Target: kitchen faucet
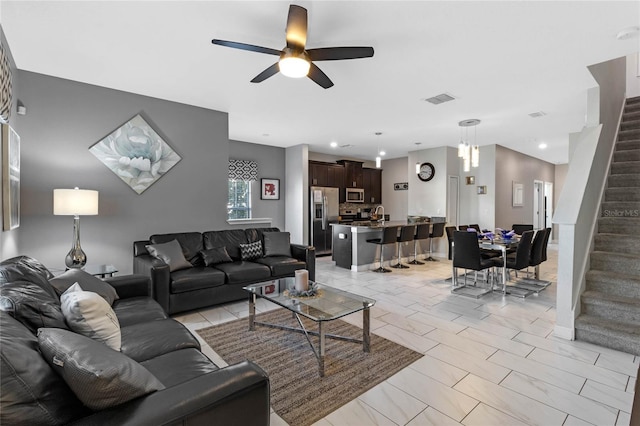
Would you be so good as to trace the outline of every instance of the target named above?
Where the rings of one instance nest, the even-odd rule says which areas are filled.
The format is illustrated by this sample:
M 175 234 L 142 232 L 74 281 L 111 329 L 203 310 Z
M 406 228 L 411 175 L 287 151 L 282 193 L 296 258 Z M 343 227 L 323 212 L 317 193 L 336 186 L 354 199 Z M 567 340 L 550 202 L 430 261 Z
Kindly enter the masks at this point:
M 383 205 L 379 205 L 375 208 L 374 213 L 375 216 L 376 214 L 376 217 L 381 217 L 381 219 L 378 219 L 378 222 L 382 225 L 384 225 L 385 221 L 384 209 Z M 381 216 L 378 215 L 378 212 L 380 208 L 382 212 Z

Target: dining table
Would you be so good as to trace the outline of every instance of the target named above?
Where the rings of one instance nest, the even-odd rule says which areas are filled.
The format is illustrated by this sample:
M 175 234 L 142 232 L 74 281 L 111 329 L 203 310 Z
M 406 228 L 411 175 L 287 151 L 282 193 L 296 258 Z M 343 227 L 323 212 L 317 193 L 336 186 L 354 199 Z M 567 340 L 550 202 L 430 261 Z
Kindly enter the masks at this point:
M 491 239 L 484 239 L 486 238 L 479 239 L 479 243 L 481 250 L 500 250 L 503 261 L 502 272 L 502 288 L 497 289 L 493 288 L 491 289 L 501 291 L 505 295 L 507 291 L 507 265 L 506 259 L 508 250 L 517 247 L 519 241 L 518 237 L 515 236 L 511 238 L 498 237 Z

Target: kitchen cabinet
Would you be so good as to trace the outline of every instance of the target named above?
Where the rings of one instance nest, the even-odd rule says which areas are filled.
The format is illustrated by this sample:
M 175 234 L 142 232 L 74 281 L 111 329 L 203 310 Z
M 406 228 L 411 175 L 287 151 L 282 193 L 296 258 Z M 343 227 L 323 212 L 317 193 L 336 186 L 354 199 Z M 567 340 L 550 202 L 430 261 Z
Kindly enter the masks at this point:
M 309 161 L 309 182 L 310 186 L 333 186 L 328 184 L 328 171 L 329 163 L 315 162 Z
M 343 203 L 346 201 L 345 186 L 344 182 L 345 178 L 345 170 L 343 166 L 335 164 L 330 164 L 328 167 L 328 181 L 327 186 L 331 187 L 335 187 L 339 188 L 339 202 Z
M 382 178 L 381 180 L 382 170 L 380 169 L 375 169 L 363 168 L 363 181 L 364 197 L 365 203 L 378 204 L 382 203 L 381 196 L 381 186 Z
M 337 163 L 344 165 L 345 177 L 345 187 L 363 188 L 363 170 L 362 166 L 363 162 L 360 162 L 348 160 L 341 160 Z

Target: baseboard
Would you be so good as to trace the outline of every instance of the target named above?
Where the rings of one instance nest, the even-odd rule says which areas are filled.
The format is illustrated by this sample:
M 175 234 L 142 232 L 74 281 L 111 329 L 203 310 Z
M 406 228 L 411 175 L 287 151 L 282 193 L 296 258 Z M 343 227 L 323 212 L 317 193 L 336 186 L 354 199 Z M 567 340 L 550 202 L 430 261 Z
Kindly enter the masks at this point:
M 575 329 L 556 325 L 554 328 L 554 335 L 560 338 L 567 340 L 575 340 Z

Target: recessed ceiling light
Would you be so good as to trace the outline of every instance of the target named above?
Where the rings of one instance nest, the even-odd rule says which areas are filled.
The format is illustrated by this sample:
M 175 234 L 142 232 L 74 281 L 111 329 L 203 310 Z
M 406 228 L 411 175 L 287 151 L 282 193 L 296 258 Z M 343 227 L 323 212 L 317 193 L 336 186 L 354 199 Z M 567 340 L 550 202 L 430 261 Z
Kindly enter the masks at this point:
M 380 156 L 385 156 L 386 154 L 387 153 L 383 150 L 382 149 L 379 153 Z
M 547 144 L 545 143 L 541 143 L 538 145 L 539 149 L 545 149 L 547 148 Z
M 330 145 L 332 148 L 336 148 L 338 145 L 338 143 L 334 141 L 333 140 L 330 144 Z
M 262 136 L 267 137 L 271 135 L 268 133 L 263 133 Z
M 634 27 L 629 27 L 624 29 L 619 32 L 618 33 L 616 37 L 619 40 L 626 40 L 637 37 L 639 35 L 640 31 L 640 27 L 636 26 L 632 26 Z

